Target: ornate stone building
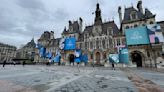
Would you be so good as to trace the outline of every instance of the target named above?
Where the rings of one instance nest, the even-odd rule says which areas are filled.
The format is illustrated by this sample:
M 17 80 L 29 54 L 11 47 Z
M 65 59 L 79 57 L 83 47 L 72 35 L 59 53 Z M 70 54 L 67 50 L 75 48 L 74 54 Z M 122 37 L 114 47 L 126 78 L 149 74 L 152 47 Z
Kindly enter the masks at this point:
M 118 7 L 119 18 L 121 26 L 120 31 L 121 29 L 122 34 L 122 38 L 119 38 L 123 40 L 125 39 L 125 29 L 135 28 L 139 26 L 145 26 L 150 24 L 154 24 L 157 23 L 155 19 L 155 17 L 156 15 L 151 12 L 148 8 L 143 9 L 142 5 L 142 1 L 140 0 L 137 5 L 137 9 L 132 6 L 124 9 L 124 15 L 121 14 L 123 14 L 122 11 L 121 7 L 122 6 Z M 162 51 L 162 43 L 157 43 L 159 44 L 142 45 L 138 45 L 128 46 L 129 52 L 130 61 L 131 65 L 137 65 L 139 67 L 145 66 L 152 67 L 156 66 L 157 62 L 156 63 L 156 58 L 159 56 Z M 122 17 L 123 16 L 123 19 Z
M 49 32 L 50 31 L 45 31 L 38 40 L 38 44 L 39 44 L 44 47 L 46 48 L 46 52 L 51 52 L 54 57 L 56 54 L 56 50 L 60 49 L 59 48 L 59 44 L 60 38 L 55 38 L 54 36 L 54 32 L 53 31 Z M 36 51 L 35 56 L 35 62 L 41 62 L 45 60 L 42 58 L 40 58 L 39 51 L 39 49 L 35 49 L 35 53 Z
M 16 49 L 18 49 L 14 46 L 13 46 L 6 44 L 0 43 L 0 63 L 1 63 L 5 60 L 7 60 L 7 63 L 11 63 L 13 58 L 17 57 L 16 56 Z
M 126 45 L 125 30 L 128 29 L 135 28 L 139 26 L 144 26 L 157 23 L 161 25 L 162 30 L 164 30 L 164 24 L 161 20 L 161 22 L 156 22 L 155 18 L 155 14 L 152 13 L 148 8 L 144 9 L 142 7 L 142 1 L 138 1 L 137 6 L 137 8 L 133 7 L 133 6 L 124 8 L 124 14 L 122 11 L 121 5 L 118 9 L 118 13 L 120 22 L 120 28 L 118 28 L 114 21 L 110 21 L 104 22 L 102 20 L 100 5 L 98 3 L 96 6 L 94 25 L 86 26 L 83 31 L 83 20 L 84 19 L 80 18 L 76 21 L 69 21 L 68 29 L 65 27 L 62 33 L 62 38 L 76 37 L 76 47 L 77 49 L 81 49 L 83 53 L 87 54 L 89 59 L 89 62 L 92 62 L 96 64 L 101 64 L 105 63 L 103 62 L 108 60 L 108 55 L 111 54 L 118 53 L 118 48 L 121 47 L 125 47 Z M 164 43 L 157 43 L 159 44 L 139 45 L 128 46 L 129 51 L 130 65 L 131 66 L 136 65 L 134 66 L 143 67 L 141 66 L 148 67 L 153 67 L 157 65 L 156 58 L 161 55 L 160 54 L 162 51 L 162 44 Z M 55 51 L 59 48 L 59 44 L 60 38 L 58 39 L 54 39 L 53 35 L 55 33 L 46 31 L 42 34 L 40 40 L 39 38 L 38 43 L 47 48 L 49 52 L 53 52 L 54 54 L 52 55 L 55 55 Z M 62 58 L 66 61 L 68 61 L 69 57 L 70 54 L 74 54 L 74 51 L 61 51 L 63 55 Z M 36 60 L 40 61 L 39 60 L 39 54 L 36 56 L 38 56 Z M 138 59 L 138 61 L 135 60 Z
M 85 31 L 82 31 L 83 21 L 80 17 L 79 22 L 78 21 L 74 21 L 74 22 L 69 21 L 69 29 L 67 30 L 65 29 L 62 34 L 63 37 L 76 37 L 77 41 L 76 45 L 78 50 L 78 48 L 82 49 L 82 52 L 88 55 L 89 59 L 89 62 L 94 62 L 96 64 L 103 64 L 104 62 L 107 58 L 110 52 L 111 53 L 115 53 L 114 45 L 112 38 L 113 40 L 113 36 L 117 35 L 119 32 L 119 30 L 117 26 L 114 21 L 103 22 L 102 20 L 101 11 L 99 4 L 96 5 L 95 17 L 94 24 L 89 26 L 86 26 L 84 30 Z
M 19 59 L 29 59 L 34 60 L 35 50 L 36 44 L 34 40 L 34 38 L 24 46 L 21 48 L 17 50 L 16 58 Z

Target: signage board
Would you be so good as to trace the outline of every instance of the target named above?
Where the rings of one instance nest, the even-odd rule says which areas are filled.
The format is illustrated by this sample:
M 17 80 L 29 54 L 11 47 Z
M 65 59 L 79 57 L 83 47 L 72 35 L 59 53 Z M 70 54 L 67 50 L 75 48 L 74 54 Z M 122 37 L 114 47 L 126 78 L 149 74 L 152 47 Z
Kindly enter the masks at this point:
M 125 30 L 126 39 L 127 43 L 127 45 L 136 45 L 145 44 L 149 44 L 150 42 L 147 28 L 145 27 L 147 26 L 140 26 L 140 27 L 128 29 Z

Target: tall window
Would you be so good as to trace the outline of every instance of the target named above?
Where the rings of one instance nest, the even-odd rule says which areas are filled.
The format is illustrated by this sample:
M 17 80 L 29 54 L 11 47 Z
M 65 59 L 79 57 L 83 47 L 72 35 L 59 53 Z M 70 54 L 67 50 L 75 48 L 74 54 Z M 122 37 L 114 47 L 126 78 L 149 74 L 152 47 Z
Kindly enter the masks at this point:
M 85 42 L 85 47 L 87 50 L 87 42 Z
M 91 40 L 90 45 L 90 49 L 94 48 L 93 47 L 93 42 Z
M 99 49 L 99 40 L 97 40 L 96 43 L 96 48 Z
M 117 46 L 121 45 L 120 39 L 117 39 Z
M 106 47 L 105 40 L 103 40 L 102 43 L 104 50 Z
M 136 12 L 132 12 L 131 15 L 131 19 L 137 19 L 137 17 Z

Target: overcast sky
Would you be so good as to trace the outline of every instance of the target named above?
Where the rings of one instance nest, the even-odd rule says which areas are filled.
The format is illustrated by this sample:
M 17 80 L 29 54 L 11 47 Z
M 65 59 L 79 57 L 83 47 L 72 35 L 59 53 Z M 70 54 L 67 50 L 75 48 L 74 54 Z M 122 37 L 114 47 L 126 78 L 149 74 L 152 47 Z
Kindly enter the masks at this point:
M 0 42 L 17 46 L 18 47 L 29 42 L 34 36 L 35 40 L 35 41 L 40 37 L 43 32 L 47 30 L 49 31 L 53 30 L 55 34 L 55 38 L 59 37 L 65 26 L 68 26 L 68 20 L 76 20 L 80 17 L 82 17 L 84 21 L 84 26 L 87 25 L 92 24 L 94 20 L 94 15 L 92 15 L 92 12 L 94 12 L 96 7 L 97 0 L 1 0 L 0 5 Z M 138 0 L 99 0 L 100 6 L 102 10 L 102 17 L 104 21 L 110 20 L 114 19 L 117 24 L 119 24 L 119 22 L 117 10 L 118 6 L 122 6 L 123 11 L 125 7 L 136 6 Z M 157 21 L 163 21 L 164 19 L 164 1 L 162 0 L 143 0 L 143 8 L 147 8 L 157 15 L 156 18 Z

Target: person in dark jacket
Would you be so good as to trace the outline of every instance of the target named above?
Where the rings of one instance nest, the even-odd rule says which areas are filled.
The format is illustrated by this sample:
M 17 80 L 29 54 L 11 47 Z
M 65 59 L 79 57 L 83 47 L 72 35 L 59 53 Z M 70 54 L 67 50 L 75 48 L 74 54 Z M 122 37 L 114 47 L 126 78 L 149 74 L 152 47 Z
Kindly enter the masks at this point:
M 4 68 L 6 64 L 6 60 L 4 60 L 3 65 Z
M 114 62 L 112 62 L 112 70 L 115 70 Z
M 25 65 L 25 61 L 24 60 L 22 64 L 24 68 Z

